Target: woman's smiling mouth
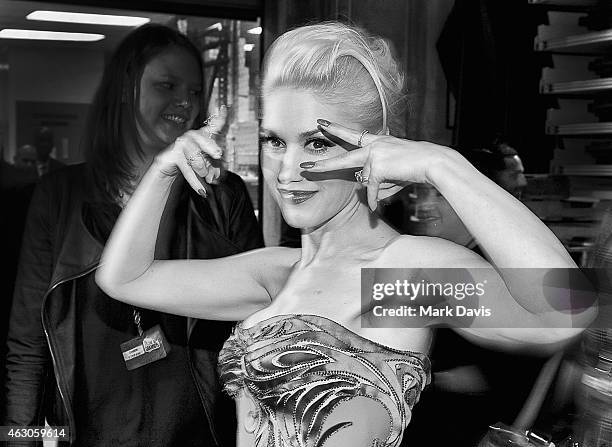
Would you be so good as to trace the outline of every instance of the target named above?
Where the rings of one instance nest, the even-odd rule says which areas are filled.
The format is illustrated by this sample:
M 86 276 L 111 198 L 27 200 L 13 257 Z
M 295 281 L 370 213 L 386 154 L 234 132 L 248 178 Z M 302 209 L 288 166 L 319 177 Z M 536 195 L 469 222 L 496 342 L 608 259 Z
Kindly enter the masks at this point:
M 187 118 L 181 115 L 175 114 L 163 114 L 162 117 L 165 120 L 169 121 L 174 124 L 181 127 L 184 127 L 187 121 Z
M 281 196 L 284 200 L 288 200 L 295 204 L 300 204 L 313 197 L 317 192 L 317 191 L 300 190 L 296 190 L 278 189 Z

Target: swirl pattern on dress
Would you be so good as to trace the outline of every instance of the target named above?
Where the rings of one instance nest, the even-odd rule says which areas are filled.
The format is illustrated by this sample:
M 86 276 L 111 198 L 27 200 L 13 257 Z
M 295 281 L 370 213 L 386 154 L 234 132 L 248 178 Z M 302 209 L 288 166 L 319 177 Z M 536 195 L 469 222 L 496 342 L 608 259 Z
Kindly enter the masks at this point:
M 235 398 L 242 389 L 256 404 L 257 410 L 251 429 L 255 436 L 257 447 L 331 447 L 353 441 L 350 447 L 399 446 L 404 429 L 410 420 L 412 408 L 419 398 L 420 393 L 430 380 L 430 363 L 425 354 L 389 348 L 364 338 L 332 320 L 312 315 L 283 315 L 263 321 L 251 328 L 244 328 L 238 324 L 219 355 L 220 376 L 226 392 Z

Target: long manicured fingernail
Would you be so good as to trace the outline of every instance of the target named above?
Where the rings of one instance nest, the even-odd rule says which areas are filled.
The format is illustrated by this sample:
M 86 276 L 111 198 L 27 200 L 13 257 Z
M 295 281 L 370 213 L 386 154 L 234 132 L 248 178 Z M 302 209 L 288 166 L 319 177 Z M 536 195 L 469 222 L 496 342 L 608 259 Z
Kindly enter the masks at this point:
M 322 126 L 325 127 L 327 127 L 332 123 L 324 119 L 317 119 L 317 123 Z
M 311 161 L 306 161 L 308 162 L 301 162 L 299 166 L 304 169 L 307 169 L 312 168 L 315 166 L 315 162 Z
M 201 188 L 197 190 L 198 194 L 205 198 L 207 197 L 207 194 L 205 190 Z

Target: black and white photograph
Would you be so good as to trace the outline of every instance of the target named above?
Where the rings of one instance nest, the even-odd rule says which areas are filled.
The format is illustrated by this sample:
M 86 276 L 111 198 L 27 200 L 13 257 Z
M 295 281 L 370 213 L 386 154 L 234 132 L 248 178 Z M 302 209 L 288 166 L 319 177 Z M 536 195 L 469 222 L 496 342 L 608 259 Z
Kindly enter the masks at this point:
M 0 0 L 0 306 L 0 444 L 15 447 L 606 447 L 612 446 L 612 2 L 603 0 Z

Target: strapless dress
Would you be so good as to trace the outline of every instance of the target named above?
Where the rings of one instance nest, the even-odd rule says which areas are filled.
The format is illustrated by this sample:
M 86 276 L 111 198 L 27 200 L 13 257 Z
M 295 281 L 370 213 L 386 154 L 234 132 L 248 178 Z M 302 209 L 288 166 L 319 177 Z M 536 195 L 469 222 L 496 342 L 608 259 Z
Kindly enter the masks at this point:
M 256 411 L 249 412 L 250 421 L 245 421 L 247 431 L 253 433 L 256 447 L 340 447 L 366 447 L 399 446 L 403 431 L 410 420 L 413 407 L 418 400 L 421 392 L 430 380 L 430 362 L 424 353 L 397 350 L 375 343 L 326 318 L 312 315 L 282 315 L 265 320 L 250 328 L 237 324 L 219 355 L 219 373 L 225 391 L 235 399 L 242 390 L 255 404 Z

